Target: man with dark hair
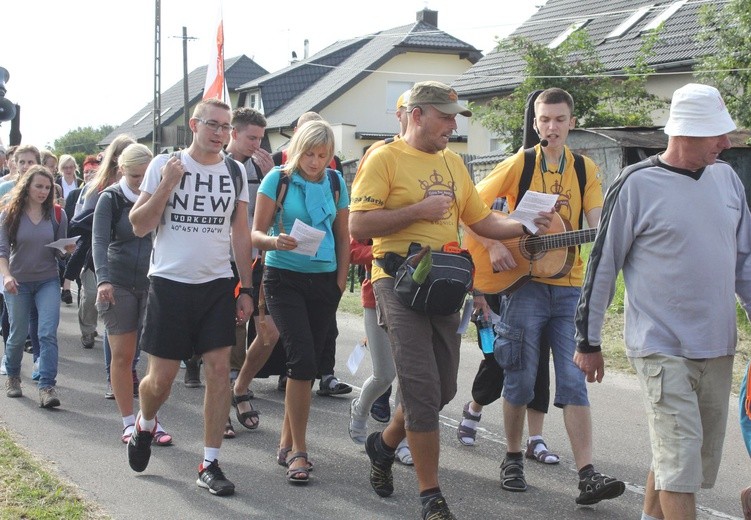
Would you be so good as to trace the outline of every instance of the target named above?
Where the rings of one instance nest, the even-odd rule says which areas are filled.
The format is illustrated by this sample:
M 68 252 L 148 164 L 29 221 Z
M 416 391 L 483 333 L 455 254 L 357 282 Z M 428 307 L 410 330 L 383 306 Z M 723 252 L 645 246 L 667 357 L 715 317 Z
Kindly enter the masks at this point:
M 245 323 L 252 314 L 250 251 L 251 243 L 247 217 L 247 183 L 235 184 L 232 172 L 233 166 L 225 161 L 222 151 L 232 129 L 230 107 L 217 99 L 207 99 L 198 103 L 189 122 L 193 135 L 192 145 L 175 156 L 159 155 L 150 163 L 141 186 L 141 193 L 129 216 L 137 237 L 157 230 L 149 275 L 151 280 L 140 347 L 150 355 L 148 371 L 139 386 L 141 409 L 136 420 L 136 427 L 128 445 L 128 459 L 132 470 L 140 472 L 146 470 L 151 454 L 151 444 L 157 425 L 157 412 L 168 397 L 181 361 L 197 354 L 202 355 L 206 379 L 204 402 L 204 450 L 196 484 L 219 496 L 234 494 L 234 484 L 225 477 L 217 464 L 231 397 L 228 391 L 230 350 L 235 341 L 235 323 Z M 242 287 L 235 302 L 230 261 L 230 245 L 235 254 Z
M 595 471 L 592 462 L 592 427 L 586 384 L 582 373 L 573 362 L 574 349 L 574 315 L 583 277 L 583 262 L 577 254 L 574 265 L 568 273 L 556 278 L 534 278 L 500 299 L 500 322 L 496 327 L 495 353 L 504 371 L 503 394 L 504 425 L 507 441 L 507 450 L 501 466 L 501 486 L 508 491 L 527 491 L 522 444 L 525 414 L 534 395 L 542 338 L 549 342 L 554 361 L 556 388 L 554 405 L 563 409 L 564 420 L 579 475 L 579 495 L 575 502 L 585 505 L 617 497 L 626 489 L 624 483 Z M 575 157 L 566 145 L 569 131 L 575 127 L 574 102 L 569 93 L 557 87 L 543 91 L 535 101 L 535 128 L 542 142 L 535 146 L 535 165 L 529 185 L 529 191 L 558 194 L 556 209 L 559 218 L 569 224 L 571 229 L 580 229 L 584 216 L 591 227 L 597 227 L 603 200 L 598 168 L 589 158 L 584 157 L 585 175 L 583 187 L 575 168 Z M 491 204 L 498 197 L 505 197 L 512 216 L 520 197 L 519 189 L 526 153 L 522 150 L 500 164 L 476 186 L 485 202 Z M 516 263 L 508 250 L 499 242 L 485 240 L 483 244 L 490 254 L 491 262 L 497 271 L 515 267 Z
M 722 454 L 737 339 L 736 294 L 747 314 L 751 311 L 751 216 L 742 182 L 730 166 L 717 157 L 732 145 L 727 134 L 736 128 L 717 88 L 689 83 L 674 92 L 665 132 L 669 137 L 666 151 L 625 169 L 609 189 L 598 234 L 591 253 L 586 278 L 576 314 L 577 351 L 574 360 L 591 382 L 600 382 L 604 375 L 601 332 L 606 309 L 612 299 L 617 275 L 622 269 L 626 286 L 625 340 L 626 352 L 643 390 L 652 448 L 652 461 L 647 480 L 642 519 L 692 520 L 696 518 L 695 492 L 714 486 Z
M 259 292 L 262 281 L 263 265 L 259 251 L 254 249 L 251 255 L 253 266 L 253 297 L 254 303 L 253 318 L 254 324 L 249 322 L 247 328 L 238 329 L 237 340 L 232 352 L 231 366 L 235 374 L 232 399 L 238 420 L 244 428 L 255 429 L 259 426 L 258 412 L 254 410 L 250 402 L 249 384 L 269 357 L 278 339 L 279 334 L 271 316 L 267 313 L 264 319 L 263 332 L 259 320 Z M 248 215 L 249 228 L 252 228 L 257 193 L 262 179 L 274 166 L 271 154 L 261 147 L 267 123 L 265 118 L 259 111 L 246 107 L 233 110 L 230 142 L 226 150 L 230 157 L 244 164 L 246 171 L 249 194 Z M 246 352 L 247 339 L 246 334 L 256 334 Z M 232 436 L 229 428 L 225 435 Z

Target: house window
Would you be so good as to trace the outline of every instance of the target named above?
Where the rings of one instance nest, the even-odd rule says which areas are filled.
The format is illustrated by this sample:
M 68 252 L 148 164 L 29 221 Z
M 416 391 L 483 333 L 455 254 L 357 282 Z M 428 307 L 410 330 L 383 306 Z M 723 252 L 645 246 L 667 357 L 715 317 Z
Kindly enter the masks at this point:
M 146 119 L 146 117 L 147 117 L 152 114 L 153 110 L 148 110 L 147 112 L 143 114 L 140 118 L 133 123 L 133 126 L 136 126 Z
M 400 95 L 401 95 L 407 90 L 411 89 L 414 83 L 412 82 L 398 82 L 396 81 L 387 83 L 386 102 L 386 113 L 396 113 L 396 104 Z
M 606 40 L 618 38 L 622 36 L 638 22 L 644 18 L 654 7 L 654 3 L 650 5 L 647 5 L 640 8 L 614 29 L 605 37 Z
M 589 23 L 590 19 L 585 19 L 576 22 L 572 24 L 548 44 L 548 48 L 553 49 L 557 48 L 559 46 L 572 34 Z
M 678 0 L 671 4 L 641 30 L 645 32 L 656 30 L 662 23 L 667 21 L 670 17 L 678 11 L 683 5 L 687 3 L 687 0 Z
M 262 113 L 263 113 L 263 106 L 261 97 L 260 92 L 256 91 L 247 94 L 245 104 L 246 107 L 252 108 Z

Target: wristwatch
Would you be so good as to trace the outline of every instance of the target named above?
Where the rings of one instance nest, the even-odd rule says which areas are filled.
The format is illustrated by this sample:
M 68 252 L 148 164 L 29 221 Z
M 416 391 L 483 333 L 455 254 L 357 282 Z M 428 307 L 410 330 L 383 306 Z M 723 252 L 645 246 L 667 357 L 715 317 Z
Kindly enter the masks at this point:
M 244 294 L 245 294 L 252 297 L 252 288 L 242 287 L 239 289 L 239 293 L 238 296 Z

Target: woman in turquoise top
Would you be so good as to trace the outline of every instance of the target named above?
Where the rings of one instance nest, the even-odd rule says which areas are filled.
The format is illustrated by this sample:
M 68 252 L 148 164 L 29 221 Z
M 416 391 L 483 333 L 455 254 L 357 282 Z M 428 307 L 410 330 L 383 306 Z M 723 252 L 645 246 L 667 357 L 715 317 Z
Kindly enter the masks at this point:
M 290 142 L 287 165 L 272 170 L 263 179 L 257 197 L 252 234 L 253 246 L 266 252 L 263 286 L 267 307 L 278 328 L 287 356 L 286 372 L 287 378 L 284 421 L 280 442 L 280 459 L 288 467 L 286 477 L 293 484 L 308 483 L 310 467 L 306 446 L 306 432 L 311 400 L 311 387 L 318 371 L 317 362 L 346 283 L 349 264 L 348 195 L 344 180 L 339 173 L 338 197 L 331 185 L 326 169 L 334 154 L 334 136 L 331 127 L 325 121 L 310 121 L 297 129 Z M 297 220 L 323 233 L 323 239 L 313 255 L 295 252 L 302 245 L 290 233 Z M 280 193 L 286 192 L 281 209 L 276 207 Z

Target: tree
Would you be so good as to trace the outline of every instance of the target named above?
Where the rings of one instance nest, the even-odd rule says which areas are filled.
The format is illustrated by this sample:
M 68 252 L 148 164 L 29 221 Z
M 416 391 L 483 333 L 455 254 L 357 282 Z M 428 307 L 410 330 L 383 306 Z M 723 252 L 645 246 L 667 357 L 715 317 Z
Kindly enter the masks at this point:
M 700 43 L 714 42 L 716 51 L 699 58 L 696 73 L 700 80 L 716 87 L 720 90 L 729 111 L 739 126 L 751 128 L 751 0 L 732 0 L 722 9 L 718 9 L 716 5 L 707 5 L 702 7 L 699 16 L 700 29 L 698 39 Z
M 54 152 L 59 155 L 64 154 L 79 155 L 96 154 L 100 151 L 100 147 L 96 144 L 113 131 L 115 127 L 108 125 L 103 125 L 97 129 L 90 126 L 84 127 L 78 127 L 77 129 L 68 131 L 66 134 L 54 141 Z
M 607 74 L 586 31 L 582 29 L 573 33 L 557 48 L 552 49 L 522 37 L 516 37 L 499 42 L 498 50 L 506 50 L 521 57 L 525 61 L 524 80 L 508 96 L 493 98 L 488 105 L 473 104 L 472 109 L 478 116 L 482 125 L 504 137 L 508 143 L 507 151 L 515 150 L 521 147 L 525 104 L 528 94 L 534 90 L 558 87 L 568 91 L 575 100 L 575 115 L 580 126 L 590 127 L 605 126 L 639 126 L 652 124 L 651 112 L 666 107 L 668 102 L 646 92 L 646 76 L 654 70 L 646 64 L 657 39 L 657 33 L 646 39 L 633 66 L 626 69 L 623 76 L 617 77 Z

